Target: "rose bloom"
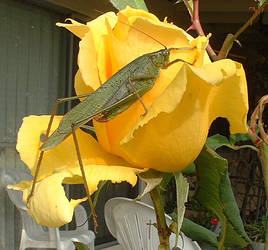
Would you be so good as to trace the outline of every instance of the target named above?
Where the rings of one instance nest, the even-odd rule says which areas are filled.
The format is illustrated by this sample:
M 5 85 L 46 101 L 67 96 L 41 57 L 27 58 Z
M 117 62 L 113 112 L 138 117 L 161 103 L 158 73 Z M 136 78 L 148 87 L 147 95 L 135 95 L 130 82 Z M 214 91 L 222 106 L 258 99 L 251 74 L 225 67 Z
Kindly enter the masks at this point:
M 208 41 L 208 37 L 198 37 L 194 39 L 183 30 L 165 21 L 161 23 L 156 16 L 141 10 L 127 8 L 116 15 L 109 12 L 86 24 L 81 24 L 71 19 L 71 23 L 59 23 L 58 26 L 65 27 L 81 39 L 78 60 L 79 69 L 75 78 L 75 87 L 77 95 L 93 92 L 119 70 L 139 56 L 164 48 L 157 40 L 169 48 L 173 47 L 180 48 L 190 47 L 192 50 L 183 50 L 171 51 L 170 61 L 179 58 L 189 63 L 181 62 L 176 63 L 165 69 L 161 69 L 160 77 L 156 81 L 154 87 L 141 98 L 148 109 L 148 113 L 144 116 L 144 109 L 140 101 L 136 101 L 133 105 L 110 121 L 106 122 L 93 121 L 98 141 L 88 134 L 79 129 L 76 130 L 88 184 L 91 194 L 96 191 L 99 181 L 110 180 L 114 182 L 126 181 L 135 186 L 137 179 L 137 173 L 146 169 L 153 169 L 163 172 L 176 172 L 186 167 L 195 160 L 205 143 L 210 125 L 217 117 L 224 117 L 229 120 L 231 133 L 247 133 L 246 121 L 248 108 L 246 79 L 242 65 L 229 59 L 220 60 L 212 63 L 205 51 Z M 52 227 L 58 227 L 71 221 L 75 206 L 86 199 L 68 200 L 65 194 L 62 184 L 78 184 L 83 183 L 72 136 L 70 136 L 59 145 L 45 153 L 34 194 L 29 204 L 29 212 L 40 224 Z M 17 147 L 22 160 L 26 163 L 34 176 L 39 150 L 42 143 L 39 136 L 46 132 L 49 116 L 30 116 L 25 118 L 19 132 Z M 22 190 L 25 202 L 31 188 L 32 182 L 25 181 L 9 188 Z M 57 128 L 61 117 L 56 115 L 53 125 L 52 131 Z

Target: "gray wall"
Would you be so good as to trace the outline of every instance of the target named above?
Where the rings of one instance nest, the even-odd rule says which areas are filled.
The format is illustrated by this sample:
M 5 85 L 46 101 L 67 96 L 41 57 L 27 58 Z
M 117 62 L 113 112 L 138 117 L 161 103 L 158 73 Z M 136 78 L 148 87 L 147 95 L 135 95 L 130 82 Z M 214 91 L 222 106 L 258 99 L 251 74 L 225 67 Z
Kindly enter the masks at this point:
M 19 160 L 19 156 L 15 149 L 17 133 L 22 121 L 23 117 L 30 114 L 49 114 L 55 101 L 58 96 L 65 96 L 66 70 L 66 40 L 67 32 L 55 26 L 56 21 L 63 20 L 60 14 L 46 11 L 32 5 L 20 4 L 17 2 L 1 0 L 0 5 L 0 170 L 1 176 L 8 168 L 23 168 L 24 164 Z M 0 250 L 11 250 L 18 249 L 21 229 L 20 220 L 18 213 L 7 197 L 3 178 L 0 178 Z

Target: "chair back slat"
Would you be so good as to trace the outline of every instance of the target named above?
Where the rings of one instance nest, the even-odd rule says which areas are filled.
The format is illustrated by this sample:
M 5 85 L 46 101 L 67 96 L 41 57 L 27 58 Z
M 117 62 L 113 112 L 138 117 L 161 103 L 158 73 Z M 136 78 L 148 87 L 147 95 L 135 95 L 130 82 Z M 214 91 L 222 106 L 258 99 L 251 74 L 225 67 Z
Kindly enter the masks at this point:
M 156 222 L 156 217 L 155 213 L 154 208 L 148 205 L 141 202 L 125 198 L 118 197 L 110 200 L 105 204 L 105 218 L 106 224 L 108 228 L 112 235 L 116 238 L 120 245 L 122 245 L 125 250 L 153 250 L 158 249 L 159 243 L 158 233 L 156 228 L 154 225 Z M 181 249 L 194 250 L 199 250 L 201 249 L 196 242 L 194 242 L 189 238 L 182 234 L 182 237 L 179 236 L 177 247 Z M 170 247 L 174 247 L 175 243 L 176 235 L 171 233 L 170 240 Z M 173 222 L 170 216 L 166 215 L 166 219 L 168 226 Z

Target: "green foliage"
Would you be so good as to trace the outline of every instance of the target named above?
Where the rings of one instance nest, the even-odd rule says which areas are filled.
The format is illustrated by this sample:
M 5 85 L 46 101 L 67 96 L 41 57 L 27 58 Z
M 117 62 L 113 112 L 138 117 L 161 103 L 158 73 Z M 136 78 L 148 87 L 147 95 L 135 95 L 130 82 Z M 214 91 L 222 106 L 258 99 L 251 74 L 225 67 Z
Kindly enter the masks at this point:
M 226 146 L 231 144 L 230 143 L 228 139 L 226 137 L 219 134 L 217 134 L 213 136 L 207 138 L 207 142 L 206 143 L 209 148 L 213 150 L 215 150 L 222 146 Z
M 228 247 L 235 246 L 245 247 L 251 242 L 244 229 L 243 223 L 239 214 L 239 210 L 236 203 L 232 190 L 228 174 L 227 160 L 221 157 L 207 146 L 205 146 L 195 162 L 197 169 L 199 182 L 196 198 L 202 205 L 214 213 L 219 219 L 221 223 L 220 245 Z M 213 148 L 217 148 L 216 143 Z
M 225 146 L 230 148 L 234 150 L 238 150 L 244 148 L 249 148 L 256 151 L 258 150 L 257 148 L 250 144 L 238 146 L 234 144 L 238 142 L 243 142 L 250 141 L 248 134 L 238 134 L 230 135 L 230 141 L 224 136 L 217 134 L 207 138 L 207 146 L 212 149 L 215 150 L 219 148 L 220 147 Z
M 262 216 L 257 222 L 250 224 L 246 224 L 245 227 L 246 231 L 247 231 L 249 236 L 253 241 L 260 242 L 265 242 L 265 236 L 266 226 L 268 222 L 268 217 L 264 216 Z
M 258 9 L 259 8 L 268 0 L 259 0 L 257 1 L 258 5 Z
M 237 133 L 239 134 L 232 134 L 230 135 L 230 139 L 229 139 L 231 144 L 234 144 L 238 142 L 244 142 L 251 141 L 251 140 L 248 134 L 247 133 L 245 134 Z
M 179 172 L 174 173 L 174 174 L 176 185 L 176 191 L 177 209 L 177 213 L 178 217 L 177 222 L 177 232 L 180 232 L 183 221 L 184 216 L 185 212 L 185 204 L 187 201 L 188 193 L 189 189 L 189 185 L 187 181 L 180 172 Z M 177 236 L 178 238 L 178 235 Z
M 167 190 L 167 186 L 169 185 L 171 180 L 173 177 L 173 173 L 164 173 L 162 181 L 159 186 L 161 191 L 165 191 Z
M 182 170 L 180 171 L 184 174 L 187 175 L 191 175 L 196 173 L 195 164 L 193 163 L 192 162 L 189 166 Z
M 90 250 L 86 245 L 80 242 L 73 242 L 75 246 L 76 250 Z
M 209 246 L 213 246 L 218 247 L 217 234 L 211 231 L 206 228 L 199 225 L 186 218 L 184 218 L 181 230 L 185 235 L 195 241 L 205 243 L 211 245 Z M 177 219 L 177 214 L 173 213 L 172 212 L 171 216 L 174 222 L 175 221 L 176 223 Z
M 148 11 L 148 10 L 144 1 L 145 0 L 110 0 L 110 1 L 116 9 L 120 10 L 124 9 L 128 6 L 129 6 L 133 8 L 140 9 L 144 9 L 142 10 Z
M 146 186 L 144 190 L 136 199 L 140 200 L 143 196 L 151 191 L 161 183 L 163 178 L 163 173 L 152 169 L 148 169 L 150 170 L 143 172 L 139 174 L 140 179 L 145 182 Z

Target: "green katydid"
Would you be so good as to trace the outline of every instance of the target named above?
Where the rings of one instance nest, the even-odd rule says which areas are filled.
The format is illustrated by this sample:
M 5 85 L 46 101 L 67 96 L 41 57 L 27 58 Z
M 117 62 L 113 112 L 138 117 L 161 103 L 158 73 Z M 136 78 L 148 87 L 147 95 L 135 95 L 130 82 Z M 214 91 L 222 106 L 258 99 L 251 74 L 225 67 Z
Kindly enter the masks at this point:
M 27 200 L 27 204 L 33 195 L 44 152 L 55 147 L 68 137 L 71 133 L 73 136 L 74 142 L 80 167 L 82 174 L 86 191 L 88 198 L 90 207 L 92 211 L 95 226 L 97 225 L 96 216 L 88 188 L 82 161 L 80 154 L 79 147 L 75 132 L 77 128 L 81 127 L 89 121 L 93 119 L 101 122 L 105 122 L 110 120 L 130 107 L 135 101 L 139 100 L 142 104 L 145 110 L 145 114 L 147 113 L 147 109 L 142 100 L 142 96 L 152 88 L 160 74 L 160 69 L 164 69 L 177 62 L 184 60 L 179 59 L 169 62 L 170 51 L 175 50 L 190 50 L 194 49 L 193 47 L 179 48 L 168 48 L 157 40 L 145 33 L 140 31 L 162 45 L 164 49 L 142 55 L 131 62 L 121 69 L 102 85 L 95 92 L 75 97 L 59 99 L 53 109 L 45 137 L 37 164 L 34 178 L 32 188 Z M 88 97 L 64 115 L 57 129 L 48 137 L 57 105 L 62 102 L 88 96 Z

